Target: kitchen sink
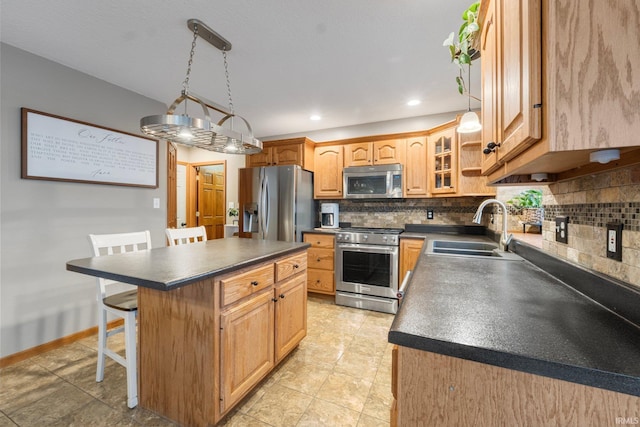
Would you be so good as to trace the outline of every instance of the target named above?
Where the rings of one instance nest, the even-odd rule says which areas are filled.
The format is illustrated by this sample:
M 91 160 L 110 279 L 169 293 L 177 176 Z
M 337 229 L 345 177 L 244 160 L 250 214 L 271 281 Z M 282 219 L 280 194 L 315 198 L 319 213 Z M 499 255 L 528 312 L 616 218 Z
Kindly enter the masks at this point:
M 521 260 L 522 258 L 511 252 L 500 250 L 497 244 L 487 242 L 448 240 L 429 240 L 426 249 L 426 253 L 433 254 L 479 258 L 507 260 Z

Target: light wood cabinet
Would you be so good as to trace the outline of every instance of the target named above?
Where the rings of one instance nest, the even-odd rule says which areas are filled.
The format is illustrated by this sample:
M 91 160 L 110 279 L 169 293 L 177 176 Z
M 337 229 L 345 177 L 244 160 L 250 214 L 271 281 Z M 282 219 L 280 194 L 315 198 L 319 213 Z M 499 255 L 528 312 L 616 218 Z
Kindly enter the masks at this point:
M 400 256 L 399 281 L 403 280 L 407 272 L 413 270 L 422 252 L 422 250 L 425 240 L 417 238 L 400 238 Z
M 246 156 L 246 167 L 298 165 L 306 170 L 314 171 L 314 159 L 313 152 L 315 143 L 307 138 L 292 138 L 292 139 L 263 142 L 263 152 Z
M 293 350 L 306 335 L 307 325 L 307 289 L 306 284 L 307 278 L 303 275 L 297 275 L 288 280 L 277 285 L 275 289 L 275 359 L 277 363 Z
M 331 295 L 335 295 L 335 278 L 334 261 L 335 253 L 334 251 L 335 239 L 334 235 L 314 233 L 305 233 L 303 241 L 312 245 L 307 252 L 307 263 L 308 267 L 307 282 L 307 291 Z
M 316 170 L 314 174 L 314 198 L 319 199 L 338 199 L 342 198 L 343 176 L 342 177 L 343 165 L 343 145 L 332 145 L 330 146 L 320 146 L 316 147 L 314 155 L 315 159 L 314 161 Z
M 206 426 L 216 424 L 262 380 L 305 337 L 307 324 L 306 269 L 307 253 L 303 250 L 294 253 L 168 291 L 140 287 L 138 292 L 141 307 L 139 327 L 140 406 L 159 412 L 181 425 Z
M 370 142 L 354 143 L 345 144 L 345 152 L 344 167 L 379 165 L 388 164 L 405 163 L 406 149 L 406 144 L 404 139 L 394 139 L 390 140 L 383 140 Z
M 452 426 L 480 425 L 485 426 L 527 425 L 536 426 L 566 425 L 587 426 L 600 426 L 612 424 L 612 419 L 640 413 L 640 398 L 603 389 L 485 364 L 477 362 L 401 346 L 397 346 L 392 354 L 392 391 L 394 398 L 392 405 L 390 425 L 403 426 L 425 425 Z
M 483 143 L 495 142 L 500 144 L 485 162 L 485 173 L 494 169 L 501 163 L 512 158 L 541 137 L 541 21 L 540 0 L 490 0 L 481 35 L 481 54 L 483 63 L 488 62 L 482 67 L 483 93 L 483 123 L 489 123 L 490 129 L 484 132 L 484 136 L 489 139 Z
M 424 198 L 428 196 L 428 177 L 427 154 L 427 137 L 422 136 L 406 139 L 406 158 L 404 171 L 405 187 L 405 197 L 410 198 Z
M 221 412 L 226 412 L 234 405 L 258 383 L 274 366 L 274 313 L 273 290 L 270 289 L 246 300 L 242 303 L 222 312 L 221 316 L 220 363 L 220 400 Z
M 233 273 L 220 279 L 221 292 L 220 341 L 220 412 L 225 413 L 237 403 L 280 361 L 306 336 L 306 275 L 307 255 L 303 252 L 276 260 L 238 274 Z M 225 300 L 224 295 L 239 295 L 236 288 L 247 289 L 241 298 L 229 299 Z
M 457 193 L 457 168 L 458 162 L 456 146 L 457 144 L 455 126 L 448 126 L 428 136 L 429 151 L 428 168 L 430 172 L 431 191 L 432 195 Z
M 495 196 L 496 192 L 495 187 L 488 186 L 486 177 L 481 175 L 482 167 L 482 159 L 483 155 L 482 150 L 481 131 L 471 133 L 461 133 L 457 134 L 458 167 L 458 194 L 462 196 Z
M 495 63 L 509 67 L 507 77 L 500 79 L 501 68 L 494 73 L 483 71 L 483 127 L 490 121 L 498 127 L 496 141 L 506 143 L 488 157 L 482 170 L 491 184 L 519 184 L 531 182 L 532 173 L 548 173 L 548 182 L 568 179 L 638 162 L 638 141 L 627 136 L 640 134 L 640 119 L 626 106 L 633 105 L 634 88 L 640 87 L 640 56 L 627 54 L 634 49 L 631 41 L 640 38 L 640 25 L 628 25 L 628 16 L 638 16 L 640 6 L 635 2 L 619 2 L 613 10 L 605 3 L 597 2 L 587 8 L 577 0 L 552 1 L 548 0 L 516 1 L 512 2 L 492 0 L 482 2 L 480 12 L 482 61 L 483 68 L 494 44 Z M 589 153 L 604 148 L 620 148 L 621 160 L 603 165 L 590 163 Z M 528 133 L 520 130 L 529 116 L 532 124 L 540 116 L 540 140 L 524 144 L 524 152 L 516 142 Z M 537 105 L 535 99 L 513 97 L 513 92 L 529 84 L 533 89 L 522 94 L 535 93 L 536 84 L 541 87 L 541 108 L 534 108 L 528 115 L 525 109 Z M 514 112 L 517 99 L 522 103 L 521 117 L 497 108 L 505 105 Z M 520 39 L 514 42 L 514 24 L 519 21 Z M 484 105 L 491 96 L 496 97 L 495 110 L 491 110 L 492 103 Z M 536 51 L 542 56 L 537 68 L 533 68 Z M 522 65 L 518 67 L 513 55 L 520 55 Z M 518 70 L 522 80 L 519 86 L 515 85 Z M 489 136 L 483 136 L 483 144 L 489 141 Z

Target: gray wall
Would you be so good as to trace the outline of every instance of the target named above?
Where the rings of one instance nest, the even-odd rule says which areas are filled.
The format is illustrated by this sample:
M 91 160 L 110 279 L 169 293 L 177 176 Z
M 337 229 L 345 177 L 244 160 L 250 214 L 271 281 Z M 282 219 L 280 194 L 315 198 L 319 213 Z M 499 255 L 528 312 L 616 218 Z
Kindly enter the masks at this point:
M 166 223 L 166 145 L 161 141 L 159 148 L 159 189 L 150 189 L 116 186 L 20 179 L 21 122 L 20 108 L 25 107 L 120 130 L 139 134 L 139 119 L 144 116 L 164 112 L 166 105 L 5 44 L 0 44 L 1 131 L 0 158 L 0 358 L 97 325 L 95 278 L 65 271 L 65 261 L 92 256 L 87 234 L 124 232 L 147 229 L 151 231 L 154 246 L 165 246 L 164 231 Z M 153 209 L 153 198 L 160 198 L 160 209 Z

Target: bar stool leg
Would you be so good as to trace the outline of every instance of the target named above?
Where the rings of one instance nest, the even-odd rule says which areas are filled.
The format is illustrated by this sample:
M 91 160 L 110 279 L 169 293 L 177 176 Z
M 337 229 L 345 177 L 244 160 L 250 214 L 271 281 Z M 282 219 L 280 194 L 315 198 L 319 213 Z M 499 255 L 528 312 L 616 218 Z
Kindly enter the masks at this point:
M 98 334 L 98 357 L 96 375 L 96 382 L 102 382 L 104 378 L 104 372 L 105 358 L 104 349 L 106 348 L 107 340 L 107 314 L 105 310 L 101 307 L 99 307 L 100 312 L 98 326 L 99 329 Z
M 133 408 L 138 405 L 137 382 L 137 360 L 136 337 L 136 315 L 137 311 L 132 311 L 127 313 L 125 320 L 125 337 L 126 359 L 127 389 L 127 404 L 129 408 Z

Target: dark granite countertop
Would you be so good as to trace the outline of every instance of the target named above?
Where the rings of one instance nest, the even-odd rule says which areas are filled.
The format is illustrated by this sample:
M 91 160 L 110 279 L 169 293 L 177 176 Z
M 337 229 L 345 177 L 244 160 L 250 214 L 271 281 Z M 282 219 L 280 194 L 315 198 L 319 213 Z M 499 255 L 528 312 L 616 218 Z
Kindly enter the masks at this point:
M 80 259 L 69 261 L 66 265 L 68 270 L 149 288 L 165 291 L 187 285 L 221 274 L 231 272 L 264 261 L 292 253 L 309 247 L 309 243 L 298 243 L 250 239 L 228 238 L 183 245 L 164 247 L 130 253 Z
M 414 271 L 407 291 L 389 333 L 389 342 L 404 346 L 620 392 L 640 396 L 640 328 L 585 296 L 526 260 L 510 261 L 429 254 L 422 254 Z M 469 236 L 455 236 L 456 239 L 465 239 Z

